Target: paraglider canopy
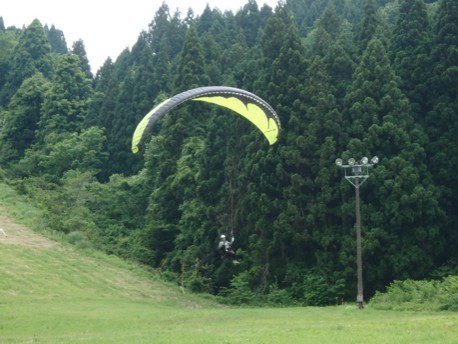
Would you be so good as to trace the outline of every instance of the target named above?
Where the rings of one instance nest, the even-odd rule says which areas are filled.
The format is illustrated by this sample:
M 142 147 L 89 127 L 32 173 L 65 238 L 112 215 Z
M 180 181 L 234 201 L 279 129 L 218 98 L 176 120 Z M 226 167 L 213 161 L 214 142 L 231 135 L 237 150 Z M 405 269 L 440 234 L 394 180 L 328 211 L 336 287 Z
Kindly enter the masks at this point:
M 132 150 L 134 154 L 140 151 L 148 137 L 154 124 L 170 110 L 185 102 L 190 100 L 201 101 L 218 105 L 229 109 L 239 114 L 251 122 L 260 130 L 271 145 L 277 142 L 280 133 L 281 127 L 279 118 L 274 109 L 265 101 L 256 95 L 244 90 L 236 88 L 223 86 L 211 86 L 192 89 L 178 94 L 164 101 L 148 112 L 138 125 L 134 133 L 132 143 Z

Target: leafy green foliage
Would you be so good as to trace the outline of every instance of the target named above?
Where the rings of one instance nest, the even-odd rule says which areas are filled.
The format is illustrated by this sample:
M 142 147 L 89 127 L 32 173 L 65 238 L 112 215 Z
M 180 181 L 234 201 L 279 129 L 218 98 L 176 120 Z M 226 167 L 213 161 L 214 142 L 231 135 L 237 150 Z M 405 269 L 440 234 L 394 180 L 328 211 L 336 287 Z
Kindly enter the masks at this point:
M 66 236 L 66 240 L 71 244 L 81 249 L 87 249 L 92 247 L 92 246 L 91 242 L 86 239 L 81 231 L 75 231 L 68 233 Z
M 64 54 L 68 53 L 68 51 L 67 44 L 65 39 L 64 34 L 61 30 L 57 29 L 54 25 L 51 25 L 51 29 L 46 26 L 45 27 L 45 31 L 47 34 L 48 39 L 51 45 L 51 50 L 56 53 L 59 54 Z
M 51 181 L 57 181 L 64 176 L 67 171 L 73 170 L 98 172 L 103 165 L 107 160 L 107 155 L 103 149 L 105 138 L 101 128 L 93 127 L 83 131 L 79 134 L 75 132 L 71 133 L 63 133 L 59 134 L 54 132 L 50 133 L 46 138 L 43 146 L 34 146 L 34 149 L 28 150 L 22 160 L 17 164 L 16 168 L 22 174 L 28 176 L 43 176 Z
M 44 140 L 48 133 L 77 132 L 82 129 L 82 124 L 87 113 L 89 102 L 93 92 L 90 79 L 88 79 L 82 68 L 80 59 L 75 55 L 60 55 L 57 62 L 56 73 L 53 78 L 48 92 L 45 96 L 42 107 L 42 112 L 37 131 L 37 136 L 39 140 Z
M 51 46 L 46 36 L 44 28 L 37 18 L 28 27 L 21 31 L 17 40 L 17 44 L 14 44 L 14 49 L 9 57 L 9 61 L 5 61 L 7 67 L 0 95 L 0 104 L 5 105 L 18 89 L 24 80 L 39 72 L 49 78 L 52 74 L 52 67 Z
M 354 300 L 356 277 L 354 226 L 355 202 L 352 189 L 332 162 L 338 157 L 346 158 L 379 155 L 380 163 L 372 168 L 370 179 L 361 188 L 364 275 L 366 300 L 395 281 L 441 277 L 445 282 L 424 282 L 424 294 L 455 289 L 455 281 L 447 276 L 456 274 L 450 262 L 456 261 L 457 223 L 456 84 L 456 0 L 427 1 L 346 0 L 289 0 L 272 9 L 250 1 L 235 14 L 206 8 L 201 16 L 172 14 L 165 3 L 158 9 L 147 32 L 142 32 L 133 48 L 124 50 L 114 63 L 110 58 L 93 77 L 82 41 L 76 42 L 68 53 L 62 31 L 42 27 L 38 19 L 24 29 L 0 27 L 0 161 L 4 169 L 0 175 L 38 205 L 47 228 L 64 233 L 76 246 L 90 244 L 107 252 L 150 265 L 181 286 L 193 291 L 218 294 L 231 304 L 328 305 Z M 253 127 L 236 117 L 198 103 L 182 105 L 159 122 L 143 156 L 130 153 L 130 140 L 136 124 L 155 104 L 180 91 L 211 84 L 222 84 L 248 89 L 268 101 L 280 115 L 283 130 L 279 143 L 269 148 Z M 236 235 L 235 248 L 242 263 L 236 267 L 220 257 L 216 249 L 218 237 L 221 233 Z M 455 309 L 453 297 L 445 297 L 438 308 Z M 416 289 L 406 282 L 406 293 L 419 300 Z
M 385 293 L 378 292 L 371 300 L 370 305 L 377 309 L 418 310 L 443 310 L 458 311 L 458 276 L 449 276 L 440 281 L 436 280 L 424 281 L 416 281 L 408 279 L 403 281 L 394 281 L 390 285 Z
M 8 110 L 2 113 L 2 117 L 3 127 L 0 135 L 1 145 L 1 161 L 5 164 L 16 162 L 23 157 L 26 150 L 30 148 L 35 143 L 36 137 L 36 132 L 41 113 L 41 108 L 46 93 L 50 85 L 49 81 L 40 72 L 25 80 L 10 101 L 8 105 Z

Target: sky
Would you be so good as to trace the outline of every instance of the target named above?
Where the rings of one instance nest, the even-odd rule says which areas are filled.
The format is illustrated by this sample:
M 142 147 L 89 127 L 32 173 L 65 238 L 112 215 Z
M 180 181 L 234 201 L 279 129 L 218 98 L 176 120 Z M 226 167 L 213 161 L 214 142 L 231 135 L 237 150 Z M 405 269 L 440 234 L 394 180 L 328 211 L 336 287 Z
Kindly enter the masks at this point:
M 28 25 L 35 19 L 39 19 L 43 25 L 54 26 L 63 32 L 69 49 L 74 42 L 82 38 L 93 73 L 95 73 L 109 56 L 114 61 L 125 48 L 131 48 L 135 43 L 140 33 L 144 30 L 148 30 L 148 25 L 154 18 L 155 13 L 164 2 L 168 5 L 172 14 L 178 9 L 182 14 L 182 19 L 186 14 L 188 9 L 192 8 L 195 15 L 200 15 L 203 11 L 207 4 L 213 9 L 237 11 L 246 4 L 249 0 L 129 0 L 125 1 L 107 0 L 82 0 L 76 1 L 54 0 L 4 0 L 0 6 L 0 15 L 3 19 L 5 27 L 14 26 L 21 28 Z M 279 0 L 256 0 L 259 6 L 266 4 L 274 8 Z

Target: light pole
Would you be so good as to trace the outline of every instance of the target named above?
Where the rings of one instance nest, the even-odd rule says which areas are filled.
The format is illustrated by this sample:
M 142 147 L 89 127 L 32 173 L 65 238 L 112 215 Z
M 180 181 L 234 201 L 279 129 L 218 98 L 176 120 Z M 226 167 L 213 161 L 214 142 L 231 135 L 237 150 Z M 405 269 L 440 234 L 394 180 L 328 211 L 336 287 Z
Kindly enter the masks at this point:
M 335 160 L 336 165 L 344 169 L 345 171 L 345 179 L 351 183 L 355 187 L 356 219 L 357 266 L 357 305 L 359 309 L 363 308 L 364 299 L 363 294 L 362 258 L 361 222 L 360 209 L 360 201 L 359 188 L 369 177 L 369 168 L 378 163 L 380 159 L 376 156 L 374 156 L 369 163 L 368 157 L 364 157 L 359 161 L 357 161 L 353 158 L 348 159 L 348 163 L 343 165 L 343 160 L 339 158 Z

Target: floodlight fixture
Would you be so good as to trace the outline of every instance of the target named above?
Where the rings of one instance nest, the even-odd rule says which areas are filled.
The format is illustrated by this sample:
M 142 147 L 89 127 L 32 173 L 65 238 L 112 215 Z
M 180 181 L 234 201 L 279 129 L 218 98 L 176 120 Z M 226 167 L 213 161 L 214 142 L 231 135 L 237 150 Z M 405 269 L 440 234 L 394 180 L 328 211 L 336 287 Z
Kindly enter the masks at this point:
M 379 162 L 379 158 L 376 156 L 375 156 L 371 159 L 371 163 L 373 164 L 377 164 Z
M 357 161 L 353 158 L 349 158 L 351 159 L 348 159 L 348 164 L 351 166 L 353 166 L 356 162 Z
M 335 164 L 338 166 L 342 166 L 343 162 L 344 161 L 340 158 L 338 158 L 335 160 Z
M 363 157 L 361 160 L 361 164 L 365 165 L 368 164 L 368 160 L 369 161 L 367 157 Z

